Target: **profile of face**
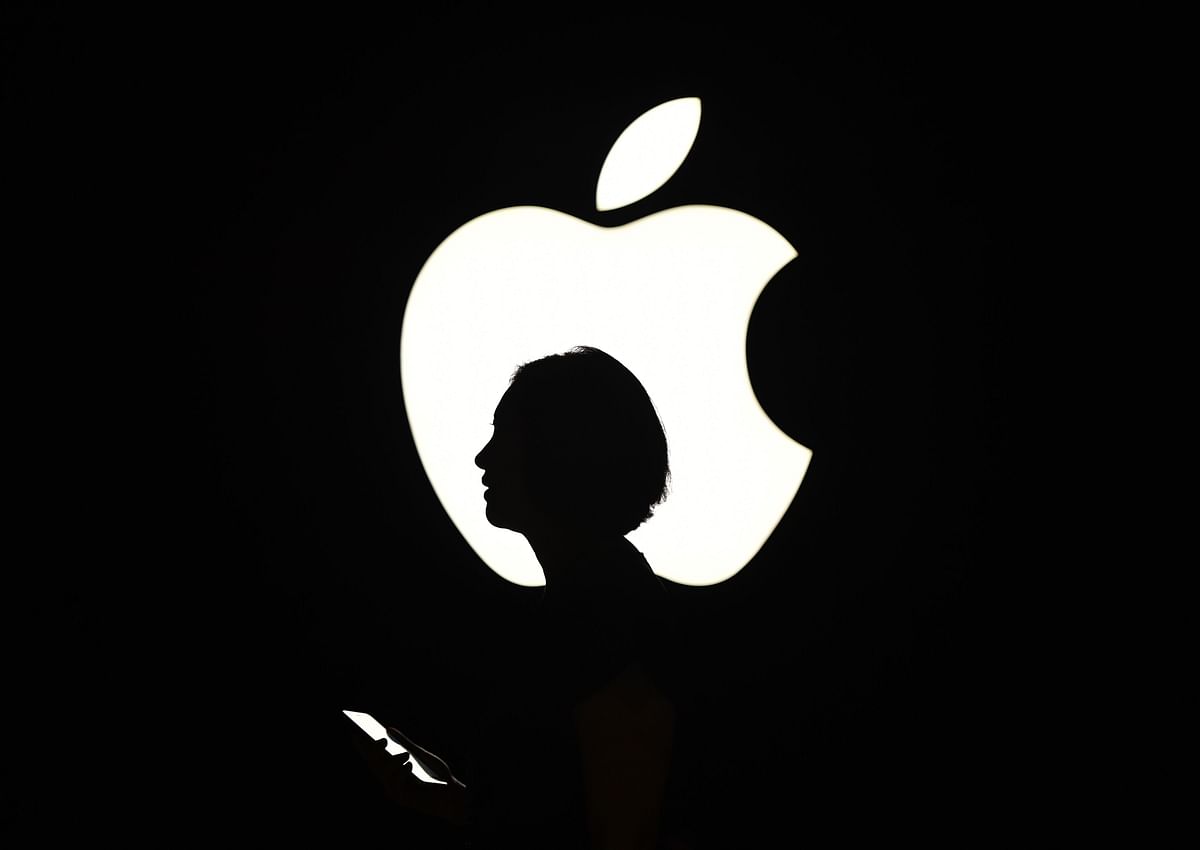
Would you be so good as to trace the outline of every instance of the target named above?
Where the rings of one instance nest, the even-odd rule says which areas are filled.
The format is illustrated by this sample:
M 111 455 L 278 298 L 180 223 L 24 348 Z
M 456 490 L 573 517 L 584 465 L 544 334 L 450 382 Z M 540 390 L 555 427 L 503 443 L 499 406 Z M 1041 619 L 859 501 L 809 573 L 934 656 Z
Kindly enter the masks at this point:
M 669 474 L 665 434 L 643 386 L 622 364 L 598 349 L 579 347 L 563 354 L 548 356 L 519 367 L 495 411 L 492 437 L 475 458 L 476 465 L 483 470 L 487 520 L 493 525 L 529 536 L 550 533 L 622 535 L 641 524 L 664 497 Z
M 529 531 L 535 521 L 535 511 L 529 494 L 521 416 L 511 387 L 501 399 L 493 416 L 493 436 L 475 458 L 475 464 L 484 471 L 482 482 L 486 488 L 484 492 L 487 519 L 494 526 L 520 532 Z

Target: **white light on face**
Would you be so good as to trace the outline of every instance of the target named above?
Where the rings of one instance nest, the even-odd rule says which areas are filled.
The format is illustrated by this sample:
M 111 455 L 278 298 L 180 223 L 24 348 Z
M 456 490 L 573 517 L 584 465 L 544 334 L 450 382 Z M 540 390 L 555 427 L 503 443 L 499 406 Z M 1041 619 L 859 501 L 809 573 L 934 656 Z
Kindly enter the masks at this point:
M 468 543 L 495 572 L 518 585 L 543 585 L 542 571 L 524 537 L 489 525 L 475 456 L 490 438 L 492 414 L 517 365 L 581 345 L 597 347 L 619 360 L 643 383 L 663 422 L 669 446 L 672 481 L 671 495 L 648 522 L 630 535 L 659 575 L 680 583 L 708 586 L 737 573 L 760 549 L 788 508 L 807 468 L 812 452 L 786 436 L 766 417 L 753 392 L 746 367 L 745 344 L 750 314 L 762 289 L 797 253 L 780 234 L 756 218 L 728 208 L 696 205 L 669 209 L 619 227 L 603 228 L 543 207 L 511 207 L 482 215 L 453 232 L 429 257 L 412 288 L 401 333 L 401 379 L 413 440 L 439 500 Z M 561 492 L 569 499 L 572 482 L 564 479 Z

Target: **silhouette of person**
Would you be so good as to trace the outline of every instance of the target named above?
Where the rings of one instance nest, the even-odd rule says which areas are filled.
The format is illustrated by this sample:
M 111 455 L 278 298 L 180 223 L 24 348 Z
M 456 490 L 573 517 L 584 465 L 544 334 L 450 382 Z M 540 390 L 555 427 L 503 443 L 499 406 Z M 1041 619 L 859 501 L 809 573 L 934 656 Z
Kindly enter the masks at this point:
M 544 571 L 546 586 L 530 615 L 514 625 L 508 658 L 495 666 L 490 696 L 481 702 L 468 786 L 454 778 L 446 785 L 423 784 L 412 777 L 408 758 L 368 748 L 372 765 L 395 801 L 465 825 L 472 848 L 656 848 L 676 720 L 666 647 L 673 630 L 665 587 L 625 535 L 647 520 L 666 496 L 669 479 L 667 443 L 661 423 L 643 386 L 620 362 L 596 348 L 579 347 L 519 367 L 495 411 L 492 437 L 474 460 L 482 471 L 487 518 L 492 525 L 525 535 Z M 417 748 L 418 759 L 449 770 L 439 759 Z

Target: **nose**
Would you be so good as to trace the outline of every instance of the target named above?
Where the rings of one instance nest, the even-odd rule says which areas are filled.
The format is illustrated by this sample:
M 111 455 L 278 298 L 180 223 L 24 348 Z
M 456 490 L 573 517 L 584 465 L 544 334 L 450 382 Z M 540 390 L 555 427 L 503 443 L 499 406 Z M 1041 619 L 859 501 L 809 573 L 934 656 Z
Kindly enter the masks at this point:
M 491 441 L 489 440 L 476 456 L 474 460 L 476 466 L 481 469 L 486 470 L 486 456 L 491 445 Z

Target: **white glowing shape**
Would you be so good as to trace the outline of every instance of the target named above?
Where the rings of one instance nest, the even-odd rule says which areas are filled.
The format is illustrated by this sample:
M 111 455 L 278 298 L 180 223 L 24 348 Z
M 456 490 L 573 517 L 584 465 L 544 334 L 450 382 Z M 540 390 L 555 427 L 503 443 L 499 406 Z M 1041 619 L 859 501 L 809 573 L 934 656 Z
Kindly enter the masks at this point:
M 725 580 L 745 566 L 770 535 L 795 496 L 812 453 L 785 435 L 766 416 L 753 393 L 744 358 L 749 315 L 763 287 L 797 252 L 779 233 L 750 215 L 716 206 L 685 206 L 663 211 L 620 227 L 603 228 L 543 207 L 514 207 L 486 213 L 457 229 L 430 256 L 412 287 L 401 335 L 401 372 L 405 403 L 415 444 L 438 497 L 467 542 L 494 571 L 517 585 L 544 585 L 543 573 L 524 537 L 488 524 L 479 472 L 472 460 L 491 436 L 491 415 L 517 365 L 582 344 L 602 349 L 626 365 L 646 387 L 667 433 L 673 479 L 671 495 L 648 522 L 629 536 L 659 575 L 684 584 L 707 585 Z M 569 498 L 572 481 L 562 481 L 564 498 Z
M 517 365 L 583 344 L 600 348 L 624 363 L 644 384 L 663 421 L 669 443 L 672 493 L 649 522 L 629 535 L 659 575 L 683 584 L 711 585 L 735 575 L 759 550 L 791 504 L 812 454 L 778 429 L 758 404 L 746 368 L 745 342 L 751 310 L 764 287 L 797 253 L 777 231 L 749 215 L 723 207 L 695 205 L 666 210 L 619 227 L 603 228 L 542 207 L 515 207 L 488 212 L 457 229 L 429 257 L 412 287 L 401 332 L 401 377 L 407 414 L 416 448 L 439 500 L 468 543 L 498 575 L 523 586 L 544 585 L 543 573 L 524 537 L 488 524 L 475 456 L 491 436 L 491 415 Z M 655 190 L 672 175 L 689 152 L 699 126 L 700 99 L 682 98 L 657 106 L 632 123 L 616 141 L 602 169 L 596 200 L 600 211 L 630 203 Z M 563 481 L 563 498 L 569 498 L 572 481 Z
M 596 208 L 600 211 L 612 210 L 632 203 L 650 194 L 668 181 L 685 160 L 698 133 L 701 114 L 700 98 L 690 97 L 669 101 L 651 109 L 632 122 L 621 134 L 610 150 L 601 169 L 596 192 Z
M 384 726 L 369 714 L 362 712 L 343 710 L 344 714 L 349 718 L 375 741 L 387 739 L 385 750 L 388 754 L 394 756 L 408 751 L 389 737 Z M 415 757 L 410 756 L 410 762 L 414 776 L 424 782 L 435 784 L 449 784 L 444 781 L 434 778 Z

